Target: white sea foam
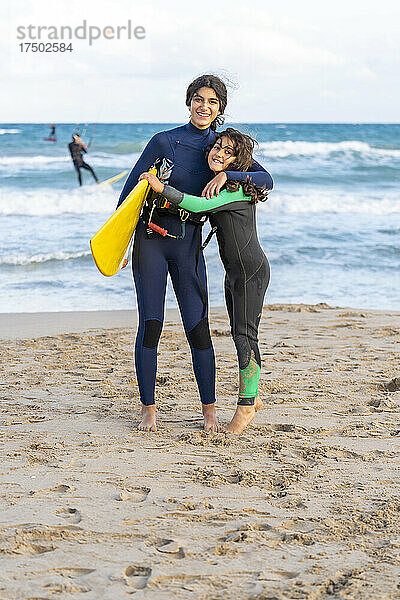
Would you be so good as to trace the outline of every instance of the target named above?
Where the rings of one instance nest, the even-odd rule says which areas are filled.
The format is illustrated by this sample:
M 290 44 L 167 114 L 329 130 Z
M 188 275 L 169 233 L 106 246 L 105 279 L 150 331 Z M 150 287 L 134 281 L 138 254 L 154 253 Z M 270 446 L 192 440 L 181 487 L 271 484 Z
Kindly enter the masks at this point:
M 11 134 L 16 134 L 21 133 L 21 130 L 17 129 L 0 129 L 0 135 Z
M 400 204 L 397 193 L 393 192 L 387 192 L 381 196 L 364 193 L 341 193 L 336 190 L 332 190 L 326 191 L 322 189 L 320 190 L 313 190 L 308 193 L 290 193 L 277 191 L 271 192 L 267 202 L 257 204 L 260 210 L 283 214 L 300 213 L 304 214 L 309 213 L 349 213 L 379 215 L 400 214 Z
M 39 155 L 35 156 L 10 156 L 0 157 L 0 165 L 16 165 L 20 166 L 29 165 L 34 165 L 61 162 L 66 162 L 71 159 L 67 157 L 61 156 L 44 156 Z
M 66 156 L 44 156 L 38 155 L 36 156 L 6 156 L 0 157 L 0 169 L 2 173 L 14 175 L 26 171 L 30 172 L 35 171 L 50 171 L 65 170 L 66 163 L 70 162 L 73 169 L 72 163 L 70 158 Z
M 19 266 L 33 265 L 53 261 L 65 261 L 73 259 L 77 259 L 91 255 L 90 251 L 77 252 L 73 252 L 57 251 L 59 252 L 47 253 L 40 253 L 31 255 L 23 254 L 11 254 L 4 257 L 0 257 L 0 265 Z
M 98 214 L 111 215 L 117 205 L 118 195 L 110 186 L 87 185 L 78 189 L 57 191 L 47 188 L 28 190 L 3 189 L 0 198 L 0 215 L 17 215 L 50 216 L 65 214 Z M 271 192 L 267 203 L 258 204 L 259 209 L 281 213 L 360 213 L 381 215 L 393 213 L 400 213 L 400 202 L 396 191 L 353 192 L 342 193 L 336 189 L 311 189 L 308 193 L 303 185 L 301 193 L 294 193 L 277 189 Z
M 54 156 L 39 155 L 33 156 L 6 156 L 0 157 L 0 170 L 13 174 L 25 171 L 32 171 L 63 170 L 70 165 L 72 173 L 73 171 L 73 165 L 69 154 Z M 129 169 L 134 165 L 139 155 L 138 153 L 123 155 L 115 155 L 99 152 L 83 158 L 93 167 L 113 167 L 120 170 Z
M 289 141 L 285 141 L 263 142 L 259 144 L 258 152 L 263 156 L 269 158 L 306 157 L 335 158 L 335 155 L 340 156 L 356 156 L 369 160 L 383 157 L 396 159 L 400 159 L 400 149 L 380 148 L 372 146 L 365 142 L 351 140 L 334 143 L 326 142 Z
M 27 215 L 42 216 L 66 214 L 87 214 L 91 213 L 112 214 L 117 204 L 118 196 L 110 186 L 98 186 L 94 184 L 71 190 L 55 190 L 47 188 L 32 190 L 19 190 L 3 188 L 0 197 L 0 215 Z

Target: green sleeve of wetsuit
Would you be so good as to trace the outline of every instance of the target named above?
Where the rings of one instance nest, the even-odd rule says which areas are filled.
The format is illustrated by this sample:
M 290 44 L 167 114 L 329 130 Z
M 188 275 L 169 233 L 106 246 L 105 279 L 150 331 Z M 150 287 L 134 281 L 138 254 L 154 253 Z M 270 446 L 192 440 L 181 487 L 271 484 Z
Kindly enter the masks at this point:
M 243 201 L 251 202 L 250 196 L 245 196 L 241 186 L 238 191 L 232 192 L 225 190 L 221 191 L 219 195 L 209 199 L 202 197 L 194 196 L 187 194 L 183 194 L 183 200 L 179 203 L 179 207 L 195 213 L 206 213 L 225 205 L 231 204 L 232 202 Z

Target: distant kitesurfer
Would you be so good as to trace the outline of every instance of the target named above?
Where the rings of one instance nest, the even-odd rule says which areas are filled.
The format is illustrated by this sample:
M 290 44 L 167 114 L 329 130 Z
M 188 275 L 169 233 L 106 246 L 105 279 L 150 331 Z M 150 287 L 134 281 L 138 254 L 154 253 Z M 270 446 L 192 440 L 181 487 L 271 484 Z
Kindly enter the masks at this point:
M 97 177 L 94 171 L 91 166 L 84 161 L 82 157 L 82 153 L 87 153 L 87 148 L 79 134 L 76 133 L 71 136 L 73 141 L 69 143 L 68 147 L 77 173 L 80 187 L 82 184 L 82 178 L 80 170 L 82 168 L 90 171 L 94 178 L 97 183 L 99 182 Z
M 49 136 L 50 138 L 54 138 L 56 135 L 56 131 L 55 124 L 52 124 L 51 126 L 51 130 Z

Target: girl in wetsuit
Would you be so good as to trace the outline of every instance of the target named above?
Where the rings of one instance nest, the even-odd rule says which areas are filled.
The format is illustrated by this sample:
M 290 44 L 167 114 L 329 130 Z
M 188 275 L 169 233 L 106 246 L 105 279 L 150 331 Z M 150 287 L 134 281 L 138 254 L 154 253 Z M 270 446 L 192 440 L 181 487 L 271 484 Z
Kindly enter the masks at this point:
M 215 410 L 215 362 L 208 321 L 207 288 L 205 261 L 201 249 L 201 224 L 162 209 L 152 210 L 146 205 L 136 229 L 133 250 L 133 274 L 136 288 L 139 322 L 135 346 L 135 360 L 137 377 L 142 405 L 142 419 L 139 430 L 156 431 L 155 402 L 154 395 L 157 364 L 157 348 L 163 324 L 167 275 L 171 276 L 185 331 L 191 351 L 194 371 L 201 399 L 205 430 L 218 431 L 218 425 Z M 218 187 L 220 183 L 219 179 L 209 181 L 213 174 L 205 158 L 205 152 L 208 146 L 214 144 L 216 127 L 224 122 L 222 116 L 227 103 L 227 93 L 225 85 L 217 76 L 204 75 L 199 77 L 188 86 L 186 100 L 190 113 L 190 122 L 183 126 L 158 133 L 150 140 L 128 177 L 121 194 L 118 205 L 122 203 L 136 184 L 141 175 L 157 163 L 163 180 L 183 192 L 198 195 L 212 182 Z M 264 170 L 255 161 L 249 169 Z M 156 233 L 157 229 L 168 233 L 165 237 Z M 245 173 L 237 173 L 236 177 L 246 177 Z
M 268 261 L 259 243 L 256 227 L 256 202 L 266 200 L 268 189 L 272 189 L 272 179 L 267 172 L 248 173 L 244 181 L 241 172 L 246 172 L 253 162 L 252 155 L 255 143 L 252 138 L 232 128 L 228 128 L 218 134 L 213 145 L 208 151 L 208 165 L 215 174 L 220 173 L 219 183 L 225 178 L 225 190 L 214 197 L 215 184 L 208 185 L 203 198 L 180 193 L 170 186 L 162 184 L 156 177 L 149 174 L 142 175 L 142 179 L 147 179 L 154 191 L 160 194 L 170 203 L 195 213 L 205 213 L 209 215 L 211 225 L 216 228 L 220 255 L 226 271 L 225 286 L 226 303 L 230 321 L 232 334 L 237 351 L 239 364 L 239 395 L 236 412 L 226 431 L 240 434 L 254 417 L 257 410 L 263 406 L 258 396 L 258 385 L 260 377 L 261 361 L 258 343 L 258 330 L 264 298 L 268 286 L 270 273 Z M 233 175 L 229 181 L 226 174 L 228 166 Z M 241 173 L 235 182 L 235 169 Z

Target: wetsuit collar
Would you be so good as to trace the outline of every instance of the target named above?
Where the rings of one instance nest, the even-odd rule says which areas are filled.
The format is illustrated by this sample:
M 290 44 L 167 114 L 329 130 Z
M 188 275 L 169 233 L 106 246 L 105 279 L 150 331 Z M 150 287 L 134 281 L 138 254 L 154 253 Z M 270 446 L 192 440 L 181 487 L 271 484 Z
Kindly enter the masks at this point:
M 185 128 L 188 132 L 192 134 L 197 135 L 200 137 L 207 137 L 210 131 L 210 126 L 206 129 L 200 129 L 195 126 L 189 121 L 185 127 Z

